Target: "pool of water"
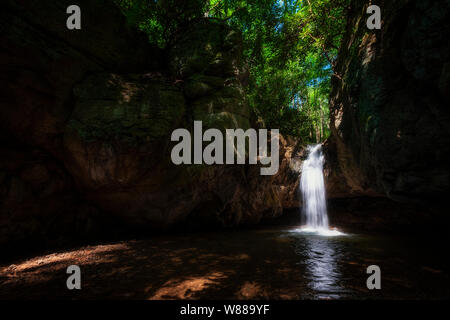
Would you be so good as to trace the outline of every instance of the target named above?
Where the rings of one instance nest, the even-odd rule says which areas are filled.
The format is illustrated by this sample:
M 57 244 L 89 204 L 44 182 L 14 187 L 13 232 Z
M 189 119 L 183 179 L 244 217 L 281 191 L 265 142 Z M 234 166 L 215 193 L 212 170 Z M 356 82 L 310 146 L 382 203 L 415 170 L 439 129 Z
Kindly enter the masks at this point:
M 79 248 L 26 259 L 11 264 L 0 266 L 0 298 L 30 297 L 69 298 L 189 299 L 446 299 L 450 298 L 446 242 L 424 237 L 395 236 L 348 233 L 344 235 L 326 236 L 299 231 L 297 227 L 274 227 L 259 229 L 168 235 Z M 82 271 L 82 290 L 75 292 L 67 290 L 65 286 L 66 275 L 65 270 L 69 264 L 78 264 Z M 381 270 L 381 290 L 370 290 L 366 288 L 367 268 L 371 265 L 378 265 Z
M 348 234 L 327 236 L 299 233 L 295 230 L 287 233 L 281 232 L 280 237 L 287 237 L 298 261 L 298 271 L 303 275 L 306 288 L 301 297 L 316 299 L 343 299 L 367 298 L 408 299 L 437 299 L 449 297 L 449 286 L 448 269 L 441 251 L 437 248 L 430 248 L 424 243 L 414 238 L 399 236 Z M 381 273 L 381 290 L 368 290 L 366 283 L 368 276 L 366 268 L 371 265 L 376 265 L 380 267 Z

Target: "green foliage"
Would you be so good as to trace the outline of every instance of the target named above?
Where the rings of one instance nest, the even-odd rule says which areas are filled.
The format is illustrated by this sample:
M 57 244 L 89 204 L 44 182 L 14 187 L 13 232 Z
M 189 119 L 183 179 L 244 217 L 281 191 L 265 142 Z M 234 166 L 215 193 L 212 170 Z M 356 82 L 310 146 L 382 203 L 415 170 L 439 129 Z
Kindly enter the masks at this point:
M 137 27 L 148 34 L 151 42 L 156 44 L 162 48 L 169 46 L 172 44 L 178 32 L 188 25 L 193 20 L 203 17 L 208 4 L 203 0 L 114 0 L 121 7 L 129 22 L 131 24 Z
M 349 0 L 189 0 L 118 0 L 130 21 L 148 33 L 151 40 L 162 47 L 170 46 L 179 31 L 194 20 L 204 17 L 222 20 L 242 32 L 244 41 L 244 53 L 250 73 L 250 79 L 247 91 L 248 100 L 258 116 L 262 118 L 268 128 L 279 128 L 282 133 L 302 137 L 305 142 L 317 142 L 326 139 L 329 134 L 329 117 L 328 98 L 330 87 L 330 79 L 333 75 L 336 58 L 346 24 L 346 16 Z

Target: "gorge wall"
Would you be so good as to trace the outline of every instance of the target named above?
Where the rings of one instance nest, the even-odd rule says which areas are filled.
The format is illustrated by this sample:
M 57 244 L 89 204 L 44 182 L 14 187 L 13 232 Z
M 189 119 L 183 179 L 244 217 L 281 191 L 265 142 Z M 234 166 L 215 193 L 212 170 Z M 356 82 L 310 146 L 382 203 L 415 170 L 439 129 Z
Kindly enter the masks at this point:
M 0 13 L 0 204 L 0 246 L 5 254 L 26 247 L 41 248 L 120 234 L 125 231 L 135 230 L 150 234 L 176 227 L 190 229 L 251 224 L 281 216 L 283 209 L 299 207 L 298 179 L 305 154 L 298 140 L 280 137 L 280 168 L 275 176 L 261 176 L 259 165 L 174 165 L 170 159 L 172 130 L 182 127 L 192 131 L 193 120 L 202 120 L 204 128 L 249 128 L 261 125 L 246 103 L 244 91 L 248 73 L 241 58 L 242 40 L 238 32 L 213 19 L 201 19 L 179 34 L 173 47 L 164 51 L 151 45 L 145 35 L 129 27 L 119 9 L 110 0 L 78 1 L 83 17 L 82 30 L 70 31 L 65 26 L 69 1 L 6 0 Z M 383 22 L 381 30 L 368 30 L 366 26 L 366 2 L 353 0 L 346 33 L 336 66 L 337 76 L 332 78 L 330 125 L 332 134 L 325 145 L 328 198 L 371 197 L 387 197 L 396 201 L 433 203 L 441 201 L 450 192 L 450 134 L 448 125 L 450 92 L 449 1 L 380 1 Z M 368 211 L 375 218 L 380 212 L 378 207 Z
M 407 1 L 379 1 L 375 3 L 381 7 L 382 26 L 380 30 L 369 30 L 366 26 L 368 4 L 363 1 L 352 1 L 352 11 L 337 63 L 337 76 L 332 78 L 332 90 L 330 98 L 330 110 L 332 135 L 328 142 L 329 174 L 329 187 L 342 196 L 351 195 L 387 196 L 392 199 L 403 202 L 421 202 L 431 204 L 443 200 L 450 192 L 450 128 L 449 124 L 450 82 L 450 1 L 411 0 Z
M 20 250 L 20 245 L 39 248 L 94 238 L 102 234 L 119 234 L 125 230 L 148 230 L 148 234 L 179 225 L 188 228 L 248 224 L 279 216 L 283 207 L 296 206 L 296 192 L 299 164 L 292 160 L 294 153 L 299 152 L 295 142 L 281 138 L 280 169 L 278 175 L 261 177 L 258 166 L 249 165 L 205 166 L 175 166 L 170 160 L 170 133 L 181 126 L 192 131 L 193 120 L 202 120 L 205 128 L 248 128 L 256 122 L 245 100 L 244 89 L 246 74 L 241 58 L 241 35 L 220 22 L 206 19 L 198 21 L 183 32 L 170 50 L 162 50 L 149 44 L 146 36 L 130 28 L 118 8 L 110 1 L 77 1 L 82 10 L 82 29 L 71 31 L 66 28 L 66 11 L 69 1 L 9 1 L 2 2 L 0 54 L 1 99 L 0 118 L 1 134 L 0 161 L 0 244 L 3 252 Z

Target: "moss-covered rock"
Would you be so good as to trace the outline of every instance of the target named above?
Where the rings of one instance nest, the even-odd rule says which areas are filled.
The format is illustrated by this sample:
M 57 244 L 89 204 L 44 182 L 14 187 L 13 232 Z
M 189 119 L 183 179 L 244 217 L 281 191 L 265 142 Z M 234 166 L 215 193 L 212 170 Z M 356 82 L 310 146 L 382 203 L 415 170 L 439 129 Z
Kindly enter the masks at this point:
M 76 105 L 67 127 L 73 129 L 85 141 L 121 142 L 136 145 L 166 138 L 170 136 L 172 130 L 178 126 L 185 115 L 185 104 L 184 97 L 180 88 L 161 78 L 153 78 L 148 75 L 121 76 L 114 74 L 97 74 L 88 78 L 74 90 Z

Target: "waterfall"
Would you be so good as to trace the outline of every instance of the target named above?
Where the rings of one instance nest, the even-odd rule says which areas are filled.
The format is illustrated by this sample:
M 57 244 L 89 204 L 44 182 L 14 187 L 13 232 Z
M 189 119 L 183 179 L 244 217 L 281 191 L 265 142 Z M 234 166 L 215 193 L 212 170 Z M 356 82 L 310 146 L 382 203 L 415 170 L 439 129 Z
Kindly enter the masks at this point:
M 303 201 L 303 212 L 305 220 L 305 228 L 316 230 L 328 230 L 328 220 L 326 203 L 324 177 L 323 174 L 323 167 L 324 157 L 322 153 L 321 143 L 316 145 L 309 145 L 308 148 L 309 154 L 307 159 L 303 162 L 300 185 Z

